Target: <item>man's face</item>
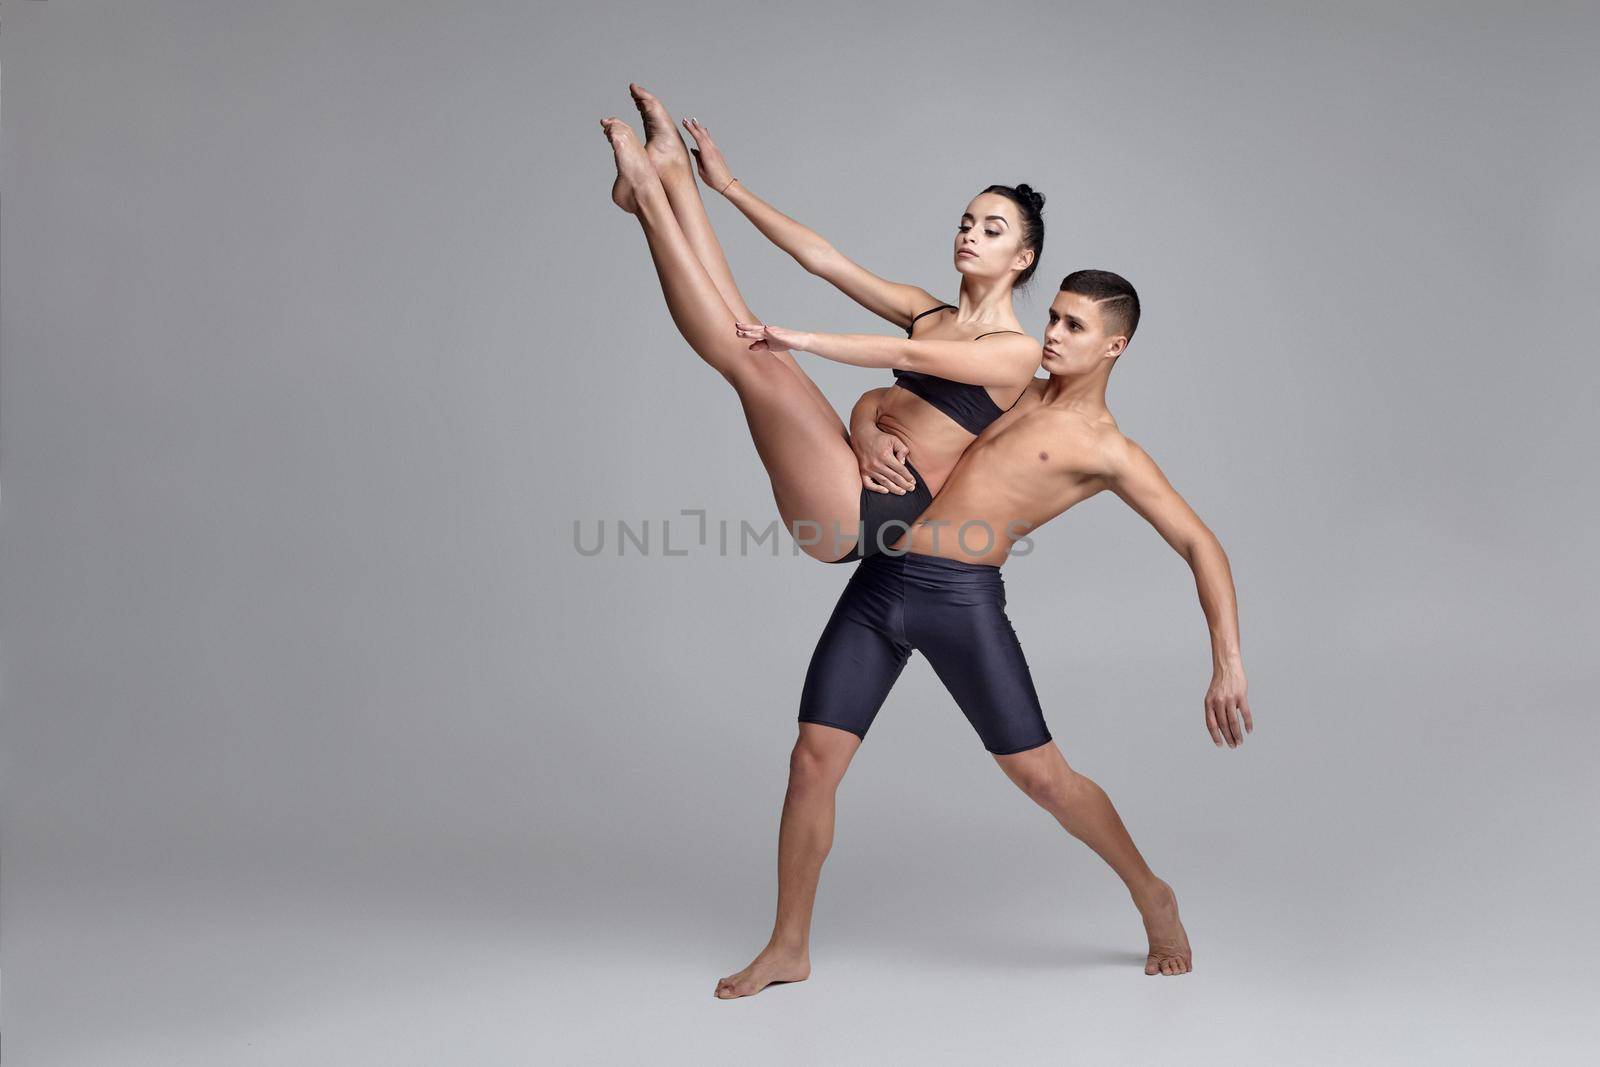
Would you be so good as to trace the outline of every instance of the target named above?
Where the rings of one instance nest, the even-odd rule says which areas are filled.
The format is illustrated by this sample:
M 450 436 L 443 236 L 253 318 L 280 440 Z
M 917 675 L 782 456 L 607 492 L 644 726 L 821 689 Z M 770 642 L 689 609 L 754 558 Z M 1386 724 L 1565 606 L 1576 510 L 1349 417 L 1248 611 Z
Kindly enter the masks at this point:
M 1051 375 L 1078 375 L 1092 370 L 1104 360 L 1119 354 L 1127 340 L 1119 334 L 1107 336 L 1105 323 L 1097 304 L 1087 296 L 1070 292 L 1059 292 L 1052 303 L 1044 336 L 1044 347 L 1041 365 Z

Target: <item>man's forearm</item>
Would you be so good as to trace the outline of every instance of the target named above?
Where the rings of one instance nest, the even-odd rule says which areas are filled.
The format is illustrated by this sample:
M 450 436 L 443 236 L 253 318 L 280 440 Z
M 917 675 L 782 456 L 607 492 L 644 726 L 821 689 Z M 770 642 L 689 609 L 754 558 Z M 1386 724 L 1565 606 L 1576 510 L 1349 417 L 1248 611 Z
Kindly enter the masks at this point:
M 1195 544 L 1186 556 L 1195 576 L 1199 598 L 1210 632 L 1214 669 L 1243 667 L 1238 625 L 1235 590 L 1228 559 L 1219 542 L 1212 536 Z

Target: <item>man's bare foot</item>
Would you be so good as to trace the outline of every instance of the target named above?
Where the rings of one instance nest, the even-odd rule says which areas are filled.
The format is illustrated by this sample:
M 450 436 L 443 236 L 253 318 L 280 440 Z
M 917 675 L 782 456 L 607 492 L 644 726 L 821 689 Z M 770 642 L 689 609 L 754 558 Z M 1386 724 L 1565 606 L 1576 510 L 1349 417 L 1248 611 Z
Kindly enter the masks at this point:
M 769 984 L 795 982 L 806 980 L 810 972 L 808 953 L 803 950 L 786 949 L 769 944 L 746 969 L 718 981 L 714 994 L 719 999 L 733 999 L 758 993 Z
M 638 84 L 630 84 L 629 89 L 641 117 L 645 135 L 645 148 L 647 156 L 663 181 L 675 178 L 686 178 L 692 181 L 691 161 L 686 147 L 663 103 Z
M 1145 970 L 1146 975 L 1182 975 L 1192 970 L 1192 951 L 1179 915 L 1175 895 L 1167 884 L 1158 880 L 1156 886 L 1146 895 L 1134 899 L 1146 926 L 1149 948 Z
M 638 196 L 641 190 L 648 192 L 652 183 L 659 189 L 659 180 L 631 128 L 619 119 L 611 117 L 601 120 L 600 124 L 614 151 L 617 173 L 612 192 L 612 199 L 621 209 L 630 213 L 638 213 Z

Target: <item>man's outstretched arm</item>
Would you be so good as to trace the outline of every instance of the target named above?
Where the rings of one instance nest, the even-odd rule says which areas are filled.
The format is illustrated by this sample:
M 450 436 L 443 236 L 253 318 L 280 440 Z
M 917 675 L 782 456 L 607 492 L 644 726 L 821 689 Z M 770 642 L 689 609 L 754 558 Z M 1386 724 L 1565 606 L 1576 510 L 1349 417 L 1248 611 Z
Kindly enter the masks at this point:
M 1239 638 L 1235 590 L 1227 557 L 1216 537 L 1170 484 L 1154 461 L 1134 442 L 1124 439 L 1107 478 L 1113 491 L 1149 522 L 1189 564 L 1195 576 L 1199 598 L 1210 631 L 1214 676 L 1205 698 L 1206 724 L 1215 744 L 1237 747 L 1253 728 Z

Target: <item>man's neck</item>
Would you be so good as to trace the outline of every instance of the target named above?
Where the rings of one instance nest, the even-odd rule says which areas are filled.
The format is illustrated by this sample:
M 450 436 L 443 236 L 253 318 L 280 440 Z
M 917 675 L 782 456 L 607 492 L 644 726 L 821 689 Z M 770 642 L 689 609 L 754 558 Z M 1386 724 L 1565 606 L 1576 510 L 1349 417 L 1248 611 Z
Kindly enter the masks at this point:
M 1108 374 L 1102 369 L 1083 375 L 1051 375 L 1041 401 L 1043 405 L 1080 412 L 1091 416 L 1109 414 L 1105 397 Z

